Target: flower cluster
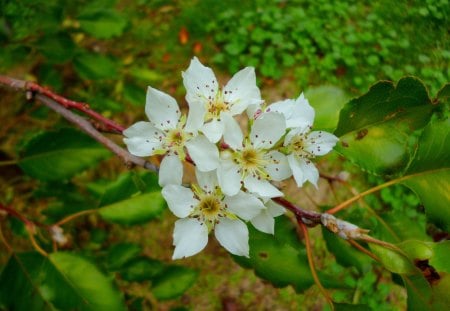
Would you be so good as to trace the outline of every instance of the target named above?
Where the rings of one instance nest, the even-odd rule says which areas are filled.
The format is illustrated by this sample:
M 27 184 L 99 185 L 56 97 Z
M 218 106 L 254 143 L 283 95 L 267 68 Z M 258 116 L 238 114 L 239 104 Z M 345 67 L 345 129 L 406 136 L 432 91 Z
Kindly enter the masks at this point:
M 285 210 L 270 199 L 284 195 L 272 182 L 285 180 L 293 176 L 299 188 L 307 181 L 317 186 L 319 172 L 311 160 L 329 152 L 339 140 L 334 135 L 321 131 L 311 131 L 315 113 L 302 93 L 297 100 L 289 99 L 266 106 L 257 87 L 254 69 L 247 67 L 235 74 L 225 86 L 221 88 L 212 70 L 202 65 L 195 56 L 188 69 L 182 73 L 184 85 L 187 91 L 186 98 L 189 108 L 188 116 L 182 115 L 175 99 L 169 95 L 149 87 L 147 93 L 145 112 L 150 122 L 139 122 L 124 131 L 124 140 L 131 154 L 140 156 L 163 155 L 159 175 L 159 183 L 163 188 L 162 193 L 170 209 L 179 219 L 176 223 L 173 237 L 175 248 L 173 259 L 191 256 L 201 251 L 207 244 L 209 233 L 213 231 L 218 242 L 231 253 L 236 255 L 249 256 L 247 221 L 257 229 L 268 234 L 274 234 L 274 217 L 282 215 Z M 183 171 L 183 162 L 189 162 L 195 165 L 197 183 L 187 187 L 182 185 Z M 248 116 L 249 132 L 244 133 L 235 117 L 244 113 Z

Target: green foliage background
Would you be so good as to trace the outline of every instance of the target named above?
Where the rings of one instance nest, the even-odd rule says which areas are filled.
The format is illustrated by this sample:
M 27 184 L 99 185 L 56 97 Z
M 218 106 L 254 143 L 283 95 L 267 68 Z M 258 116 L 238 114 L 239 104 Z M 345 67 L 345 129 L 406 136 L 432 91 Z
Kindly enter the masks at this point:
M 182 103 L 184 96 L 180 72 L 186 68 L 193 55 L 197 55 L 205 64 L 221 70 L 219 77 L 223 81 L 244 66 L 255 66 L 260 87 L 267 101 L 297 97 L 303 90 L 317 111 L 316 127 L 336 132 L 352 148 L 338 147 L 339 152 L 352 161 L 343 161 L 335 152 L 319 163 L 322 172 L 332 175 L 350 171 L 352 186 L 363 190 L 390 177 L 418 173 L 418 167 L 432 169 L 445 164 L 446 152 L 437 152 L 433 163 L 410 163 L 417 154 L 430 154 L 430 150 L 416 149 L 420 137 L 429 145 L 442 143 L 431 141 L 435 135 L 443 135 L 448 127 L 440 122 L 431 104 L 442 85 L 450 80 L 450 6 L 447 0 L 358 2 L 354 1 L 212 1 L 144 1 L 99 0 L 93 1 L 16 1 L 0 0 L 0 73 L 22 79 L 35 80 L 71 99 L 88 102 L 92 108 L 126 126 L 144 118 L 145 88 L 150 85 L 173 95 Z M 111 308 L 76 286 L 90 281 L 81 274 L 74 275 L 66 265 L 71 263 L 91 271 L 104 286 L 102 297 L 111 297 L 115 307 L 143 310 L 149 307 L 178 310 L 202 308 L 218 309 L 227 303 L 247 309 L 300 309 L 327 308 L 314 286 L 305 260 L 305 251 L 288 220 L 278 220 L 277 228 L 282 238 L 265 241 L 256 231 L 251 235 L 253 252 L 267 251 L 271 260 L 237 261 L 278 286 L 294 285 L 279 289 L 258 279 L 251 270 L 239 267 L 213 242 L 203 254 L 175 264 L 170 261 L 173 218 L 165 208 L 154 175 L 138 171 L 129 171 L 100 146 L 67 125 L 52 113 L 2 90 L 0 141 L 0 203 L 14 207 L 33 219 L 46 223 L 54 223 L 73 213 L 98 208 L 98 215 L 89 215 L 63 227 L 70 239 L 66 250 L 45 258 L 35 253 L 19 252 L 8 259 L 1 246 L 0 309 L 13 305 L 6 286 L 11 278 L 10 271 L 26 266 L 33 282 L 27 283 L 26 273 L 15 275 L 21 282 L 14 292 L 33 292 L 33 284 L 43 287 L 33 304 L 67 309 L 67 301 L 92 300 L 96 310 Z M 436 188 L 432 180 L 414 179 L 382 191 L 338 216 L 371 229 L 374 236 L 397 244 L 413 238 L 424 242 L 407 253 L 427 259 L 442 271 L 449 266 L 445 260 L 449 243 L 437 246 L 432 240 L 448 239 L 448 223 L 439 215 L 447 206 L 431 208 L 429 190 Z M 334 288 L 333 297 L 337 302 L 358 304 L 376 310 L 404 309 L 407 304 L 400 275 L 405 258 L 392 259 L 391 273 L 327 232 L 313 229 L 315 259 L 326 287 Z M 403 104 L 408 114 L 393 115 L 390 122 L 378 123 L 385 116 L 394 112 L 398 102 L 389 99 L 405 84 L 380 83 L 373 88 L 385 93 L 394 110 L 373 112 L 355 109 L 360 102 L 371 102 L 370 93 L 350 102 L 339 116 L 339 111 L 350 98 L 363 95 L 378 80 L 397 80 L 406 75 L 414 75 L 422 79 L 430 92 L 417 79 L 402 80 L 422 101 Z M 344 186 L 322 182 L 321 191 L 286 189 L 288 197 L 308 208 L 323 209 L 352 195 Z M 380 152 L 376 161 L 365 161 L 360 152 L 372 154 L 389 148 L 371 137 L 374 130 L 395 133 L 393 141 L 411 134 L 412 127 L 415 131 L 395 155 Z M 6 237 L 17 251 L 31 250 L 24 225 L 11 218 L 0 218 Z M 374 118 L 355 125 L 347 118 L 354 112 L 371 114 Z M 51 287 L 62 275 L 70 277 L 75 286 Z M 49 251 L 53 248 L 49 236 L 42 235 L 38 240 Z M 410 293 L 418 283 L 422 279 L 412 279 L 407 288 Z M 363 140 L 358 139 L 362 127 L 371 134 Z M 412 120 L 407 129 L 395 125 L 403 120 Z M 382 257 L 390 258 L 386 250 L 371 249 Z M 438 290 L 445 293 L 448 277 Z M 422 301 L 411 301 L 422 311 Z M 288 272 L 295 268 L 300 277 Z

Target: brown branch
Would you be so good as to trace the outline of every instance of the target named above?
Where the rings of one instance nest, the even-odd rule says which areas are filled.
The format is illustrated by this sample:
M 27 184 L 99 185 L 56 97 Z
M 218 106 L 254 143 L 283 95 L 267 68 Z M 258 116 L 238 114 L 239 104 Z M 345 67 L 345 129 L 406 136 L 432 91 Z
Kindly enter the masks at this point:
M 81 129 L 90 136 L 99 142 L 118 156 L 123 159 L 123 160 L 127 166 L 135 165 L 140 166 L 152 171 L 157 172 L 158 168 L 154 165 L 142 158 L 132 155 L 128 151 L 121 147 L 98 131 L 90 122 L 78 115 L 74 113 L 62 106 L 57 102 L 43 94 L 39 94 L 35 96 L 37 100 L 38 100 L 65 118 L 65 119 L 74 124 Z

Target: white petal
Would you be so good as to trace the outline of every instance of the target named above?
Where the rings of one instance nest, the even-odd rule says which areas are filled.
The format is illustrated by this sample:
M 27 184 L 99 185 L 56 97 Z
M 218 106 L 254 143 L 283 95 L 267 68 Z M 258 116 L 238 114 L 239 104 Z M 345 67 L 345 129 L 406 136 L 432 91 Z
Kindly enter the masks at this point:
M 257 229 L 262 232 L 270 234 L 274 234 L 274 228 L 275 222 L 273 216 L 270 215 L 267 210 L 262 210 L 261 213 L 251 220 L 252 225 Z
M 246 189 L 263 197 L 267 197 L 270 198 L 275 197 L 279 197 L 283 196 L 283 193 L 281 192 L 267 180 L 258 179 L 254 177 L 250 176 L 247 176 L 244 180 L 244 185 Z
M 240 114 L 250 105 L 261 104 L 262 102 L 259 88 L 256 85 L 256 79 L 255 72 L 253 67 L 246 67 L 234 75 L 224 88 L 223 93 L 224 101 L 229 103 L 230 107 L 230 111 L 232 115 Z
M 214 143 L 218 142 L 221 138 L 223 134 L 224 130 L 224 126 L 223 122 L 216 119 L 212 119 L 210 122 L 206 123 L 202 126 L 201 130 L 206 137 L 213 143 Z
M 240 219 L 232 220 L 225 218 L 221 218 L 219 222 L 215 227 L 215 235 L 220 244 L 231 253 L 235 255 L 249 257 L 249 250 L 248 239 L 249 235 L 247 226 Z
M 183 171 L 183 167 L 182 163 L 177 155 L 167 154 L 163 159 L 160 165 L 159 176 L 159 186 L 163 187 L 170 184 L 181 185 L 182 181 Z
M 307 138 L 307 142 L 306 151 L 310 152 L 315 155 L 324 155 L 331 151 L 339 139 L 334 135 L 327 132 L 321 131 L 314 131 L 309 133 Z
M 219 184 L 224 194 L 231 196 L 236 195 L 239 191 L 241 187 L 241 176 L 239 172 L 239 166 L 234 163 L 231 159 L 222 159 L 218 168 L 217 169 L 217 173 Z
M 273 150 L 268 152 L 265 156 L 266 159 L 269 159 L 270 163 L 265 167 L 271 178 L 276 181 L 280 181 L 285 179 L 291 176 L 292 174 L 289 164 L 285 155 L 277 151 Z
M 242 147 L 243 136 L 242 131 L 237 121 L 228 113 L 222 113 L 221 118 L 224 124 L 224 132 L 223 136 L 224 138 L 224 142 L 229 145 L 232 149 L 237 150 L 241 149 Z
M 196 174 L 196 178 L 199 186 L 207 192 L 211 193 L 215 188 L 218 184 L 217 175 L 216 171 L 203 172 L 199 170 L 196 168 L 195 172 Z
M 164 187 L 161 192 L 168 205 L 169 209 L 173 212 L 173 214 L 180 218 L 187 217 L 191 211 L 199 202 L 198 200 L 194 198 L 194 195 L 191 189 L 184 187 L 180 185 L 175 185 L 171 184 Z
M 253 218 L 261 212 L 265 207 L 263 203 L 257 198 L 254 195 L 240 191 L 234 196 L 229 196 L 225 197 L 224 201 L 227 205 L 229 211 L 236 215 L 245 220 L 249 220 Z
M 265 113 L 255 120 L 253 125 L 251 131 L 250 139 L 256 149 L 268 149 L 271 147 L 284 135 L 286 128 L 284 116 L 280 113 L 272 112 L 268 112 L 270 113 Z
M 269 201 L 265 203 L 267 210 L 272 217 L 276 217 L 284 214 L 286 210 L 280 205 L 271 200 L 269 200 Z
M 203 250 L 207 244 L 208 240 L 208 231 L 207 226 L 195 219 L 187 218 L 185 219 L 181 219 L 175 222 L 175 227 L 173 236 L 175 248 L 174 253 L 172 259 L 178 259 L 191 256 L 196 254 Z
M 293 175 L 298 187 L 302 187 L 305 181 L 310 181 L 317 189 L 317 183 L 319 176 L 318 170 L 311 161 L 297 158 L 292 154 L 287 157 L 292 171 Z
M 311 127 L 313 124 L 315 116 L 315 111 L 313 107 L 309 103 L 307 99 L 305 98 L 303 93 L 296 99 L 294 108 L 293 112 L 289 127 Z
M 210 68 L 205 66 L 200 63 L 197 57 L 195 57 L 191 60 L 190 65 L 186 71 L 182 72 L 183 82 L 186 89 L 187 90 L 186 99 L 189 104 L 200 101 L 206 104 L 207 98 L 210 96 L 215 97 L 217 93 L 218 89 L 218 85 L 217 80 L 213 72 Z
M 187 119 L 185 127 L 185 131 L 190 132 L 197 132 L 203 125 L 206 112 L 206 108 L 204 103 L 202 102 L 193 102 L 189 104 L 189 110 Z
M 134 124 L 130 127 L 123 131 L 123 135 L 125 136 L 124 141 L 130 153 L 137 156 L 146 156 L 153 155 L 156 150 L 161 149 L 162 145 L 160 138 L 165 136 L 163 132 L 162 132 L 156 128 L 149 122 L 140 121 Z
M 199 135 L 188 141 L 185 145 L 188 151 L 189 155 L 192 159 L 200 171 L 209 171 L 213 170 L 217 168 L 219 164 L 219 152 L 216 145 L 210 142 L 204 135 Z
M 181 114 L 177 103 L 175 99 L 171 96 L 153 88 L 152 87 L 148 87 L 146 98 L 146 102 L 145 111 L 149 119 L 157 128 L 162 129 L 171 129 L 176 128 L 179 119 Z
M 285 116 L 286 120 L 286 128 L 307 127 L 312 126 L 314 120 L 315 114 L 314 109 L 310 106 L 308 101 L 305 99 L 302 93 L 299 98 L 295 100 L 290 99 L 277 102 L 267 107 L 266 112 L 280 112 Z

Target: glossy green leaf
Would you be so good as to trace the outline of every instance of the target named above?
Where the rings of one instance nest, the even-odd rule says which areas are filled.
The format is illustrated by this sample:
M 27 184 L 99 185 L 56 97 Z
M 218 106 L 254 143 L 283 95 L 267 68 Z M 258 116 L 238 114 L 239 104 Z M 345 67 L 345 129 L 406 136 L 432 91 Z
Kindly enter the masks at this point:
M 135 258 L 128 262 L 118 271 L 123 279 L 127 281 L 139 281 L 150 280 L 162 273 L 164 269 L 164 265 L 161 261 L 142 256 Z
M 76 130 L 69 128 L 64 128 L 57 131 L 45 132 L 37 136 L 30 140 L 22 151 L 22 156 L 19 161 L 19 165 L 25 173 L 35 178 L 46 181 L 67 179 L 93 166 L 99 161 L 108 157 L 111 153 L 105 148 L 88 136 Z
M 428 123 L 434 107 L 431 103 L 424 85 L 417 79 L 409 77 L 400 80 L 396 87 L 390 82 L 380 82 L 373 86 L 368 93 L 359 98 L 350 101 L 341 111 L 338 127 L 334 133 L 341 138 L 336 149 L 347 158 L 371 173 L 389 175 L 397 174 L 403 171 L 410 161 L 414 154 L 414 149 L 415 138 L 413 132 L 422 128 Z
M 110 311 L 117 310 L 125 310 L 125 306 L 121 295 L 108 278 L 104 275 L 90 262 L 84 258 L 74 254 L 58 252 L 50 254 L 48 258 L 35 253 L 13 254 L 0 276 L 0 304 L 10 310 L 93 310 L 106 310 Z
M 175 266 L 168 266 L 165 270 L 161 272 L 159 276 L 152 281 L 152 294 L 159 300 L 166 300 L 176 298 L 180 296 L 188 289 L 194 284 L 198 276 L 198 272 L 192 269 L 186 267 L 173 265 Z
M 127 19 L 123 16 L 117 11 L 113 9 L 109 8 L 88 8 L 81 13 L 77 18 L 80 23 L 81 29 L 87 33 L 97 38 L 102 39 L 107 39 L 112 37 L 121 35 L 124 31 L 127 24 Z
M 100 208 L 98 211 L 102 218 L 110 222 L 126 225 L 131 225 L 144 223 L 152 219 L 161 214 L 165 207 L 165 202 L 160 192 L 159 191 L 153 192 L 135 195 L 129 198 Z
M 336 129 L 339 117 L 339 112 L 347 101 L 348 97 L 342 89 L 332 86 L 318 86 L 320 87 L 310 88 L 305 92 L 305 96 L 316 112 L 314 123 L 314 130 L 324 130 L 332 132 Z
M 418 150 L 414 159 L 409 166 L 403 183 L 417 194 L 424 206 L 428 219 L 446 231 L 450 231 L 450 188 L 449 184 L 450 176 L 450 118 L 443 120 L 434 120 L 427 126 L 420 137 Z
M 88 52 L 76 55 L 74 59 L 74 66 L 75 70 L 81 78 L 88 80 L 113 79 L 118 76 L 118 63 L 111 58 L 107 56 L 95 53 L 86 53 Z
M 247 268 L 252 268 L 258 276 L 269 281 L 275 286 L 280 287 L 291 285 L 299 292 L 306 290 L 314 283 L 307 259 L 305 247 L 298 241 L 298 237 L 294 227 L 290 220 L 285 217 L 277 217 L 275 227 L 275 235 L 271 235 L 263 233 L 250 226 L 249 227 L 250 258 L 239 256 L 233 256 L 234 260 L 241 265 Z M 328 276 L 324 276 L 319 273 L 324 286 L 330 287 L 331 286 L 342 287 L 342 282 L 338 282 L 334 277 Z

